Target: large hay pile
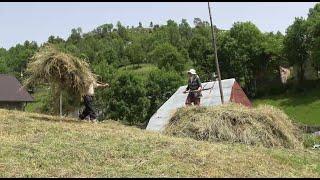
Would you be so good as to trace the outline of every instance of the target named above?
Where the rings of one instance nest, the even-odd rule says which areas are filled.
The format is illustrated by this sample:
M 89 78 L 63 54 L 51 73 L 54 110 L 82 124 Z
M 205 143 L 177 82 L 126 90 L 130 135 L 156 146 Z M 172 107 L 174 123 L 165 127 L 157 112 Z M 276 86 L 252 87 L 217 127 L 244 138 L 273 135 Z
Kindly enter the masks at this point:
M 59 51 L 51 45 L 46 45 L 37 52 L 31 59 L 27 66 L 27 72 L 29 76 L 25 83 L 25 86 L 34 85 L 42 83 L 48 83 L 52 85 L 56 88 L 60 90 L 65 90 L 71 94 L 81 95 L 85 94 L 91 82 L 96 80 L 96 76 L 90 71 L 89 66 L 87 62 L 69 54 L 64 53 Z
M 190 137 L 199 140 L 204 140 L 212 142 L 221 142 L 221 141 L 242 143 L 252 145 L 262 145 L 266 147 L 274 147 L 297 148 L 303 147 L 299 139 L 299 130 L 292 123 L 288 116 L 280 110 L 270 106 L 260 106 L 256 108 L 249 108 L 236 104 L 226 104 L 221 106 L 209 107 L 191 107 L 178 109 L 177 111 L 170 121 L 166 128 L 164 133 L 168 135 L 172 135 L 180 137 Z

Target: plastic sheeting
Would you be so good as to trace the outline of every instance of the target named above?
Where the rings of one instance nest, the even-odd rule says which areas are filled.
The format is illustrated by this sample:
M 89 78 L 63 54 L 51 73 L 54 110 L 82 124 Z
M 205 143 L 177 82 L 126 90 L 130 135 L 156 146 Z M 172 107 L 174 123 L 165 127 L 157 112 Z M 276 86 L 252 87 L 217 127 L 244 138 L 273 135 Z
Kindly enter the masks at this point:
M 188 94 L 184 94 L 183 92 L 186 88 L 186 86 L 181 86 L 157 111 L 150 119 L 148 124 L 146 130 L 155 131 L 163 131 L 163 130 L 165 126 L 169 121 L 172 116 L 177 109 L 185 106 L 185 101 L 187 97 Z M 220 93 L 219 89 L 219 85 L 217 81 L 212 81 L 214 82 L 207 82 L 201 83 L 205 90 L 206 89 L 213 87 L 211 91 L 209 90 L 211 89 L 202 91 L 202 96 L 200 105 L 203 106 L 211 106 L 220 105 L 221 103 Z M 230 79 L 226 79 L 221 81 L 223 92 L 224 98 L 224 102 L 226 103 L 230 102 L 230 98 L 233 84 L 234 84 L 235 80 L 234 78 Z

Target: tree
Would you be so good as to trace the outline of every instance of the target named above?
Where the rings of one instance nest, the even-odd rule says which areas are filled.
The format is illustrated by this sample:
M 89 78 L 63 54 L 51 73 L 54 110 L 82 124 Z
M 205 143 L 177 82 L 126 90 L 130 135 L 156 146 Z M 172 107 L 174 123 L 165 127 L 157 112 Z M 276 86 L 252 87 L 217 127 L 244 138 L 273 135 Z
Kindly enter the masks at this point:
M 296 65 L 299 67 L 298 70 L 298 77 L 299 83 L 302 83 L 304 79 L 304 64 L 308 59 L 308 45 L 307 40 L 308 38 L 306 22 L 302 17 L 300 18 L 295 18 L 295 20 L 293 24 L 288 27 L 286 31 L 286 35 L 284 39 L 284 50 L 285 54 L 288 59 L 289 63 L 291 63 L 291 65 Z
M 107 111 L 105 112 L 107 116 L 112 119 L 125 121 L 131 124 L 136 124 L 140 123 L 145 122 L 149 110 L 150 102 L 146 95 L 147 93 L 145 87 L 141 78 L 131 73 L 126 72 L 122 73 L 121 71 L 114 79 L 111 83 L 113 85 L 108 89 L 107 96 L 108 100 L 106 106 Z
M 154 50 L 149 54 L 150 59 L 161 69 L 171 69 L 175 70 L 179 72 L 183 71 L 188 60 L 183 57 L 178 51 L 175 47 L 168 43 L 163 43 L 165 44 L 160 44 L 156 46 Z
M 63 43 L 65 41 L 63 39 L 58 36 L 57 37 L 53 36 L 49 36 L 48 41 L 46 42 L 53 44 Z
M 183 81 L 184 79 L 177 73 L 173 71 L 172 71 L 155 70 L 148 75 L 148 78 L 146 83 L 147 93 L 148 98 L 149 96 L 150 102 L 150 107 L 148 113 L 148 120 L 163 103 L 170 98 L 180 85 L 184 83 Z
M 196 34 L 191 40 L 190 46 L 189 49 L 189 55 L 191 59 L 193 62 L 193 67 L 197 69 L 198 72 L 201 76 L 203 80 L 209 80 L 211 75 L 215 68 L 215 65 L 213 57 L 213 51 L 210 39 L 200 35 L 201 34 Z
M 8 71 L 15 75 L 19 80 L 21 80 L 20 77 L 21 73 L 22 73 L 25 71 L 27 64 L 29 60 L 36 51 L 38 48 L 36 42 L 32 41 L 33 42 L 25 41 L 23 45 L 19 44 L 18 43 L 15 47 L 11 47 L 7 52 L 7 55 L 5 56 L 5 60 L 4 60 L 8 68 Z
M 221 42 L 218 45 L 221 49 L 217 51 L 220 52 L 219 56 L 222 56 L 221 62 L 223 62 L 222 71 L 228 71 L 228 75 L 236 78 L 245 89 L 250 97 L 255 96 L 256 90 L 256 81 L 260 71 L 264 68 L 265 64 L 265 60 L 263 56 L 263 49 L 261 43 L 263 39 L 263 36 L 259 29 L 253 24 L 250 22 L 238 22 L 233 24 L 233 25 L 229 32 L 225 33 L 223 38 L 219 38 Z
M 179 47 L 180 45 L 181 35 L 180 37 L 179 29 L 177 23 L 176 23 L 172 20 L 168 20 L 167 23 L 166 27 L 167 35 L 169 38 L 169 42 L 174 46 Z
M 7 66 L 5 57 L 7 52 L 6 53 L 6 49 L 2 48 L 0 48 L 0 74 L 6 74 L 8 72 L 8 68 Z
M 320 68 L 320 3 L 318 3 L 313 7 L 315 8 L 310 8 L 309 11 L 308 17 L 306 21 L 308 34 L 308 38 L 309 38 L 308 42 L 310 45 L 309 49 L 310 51 L 310 57 L 314 64 L 316 69 L 319 70 Z
M 119 20 L 117 23 L 117 30 L 118 34 L 123 40 L 127 41 L 128 39 L 128 34 L 127 30 L 120 22 Z
M 126 55 L 129 59 L 129 61 L 133 64 L 137 64 L 139 68 L 139 64 L 143 63 L 145 61 L 146 57 L 146 55 L 141 46 L 141 44 L 135 43 L 131 44 L 126 48 Z
M 157 24 L 155 24 L 153 29 L 158 29 L 160 26 Z
M 195 27 L 199 27 L 204 25 L 201 19 L 199 18 L 194 18 L 193 24 L 194 22 Z
M 183 48 L 187 49 L 189 48 L 190 40 L 192 37 L 192 29 L 188 23 L 186 19 L 182 19 L 181 23 L 179 25 L 179 30 L 181 38 L 181 44 L 183 47 Z
M 113 24 L 109 23 L 111 24 L 108 23 L 106 24 L 104 24 L 96 28 L 93 32 L 101 36 L 102 37 L 104 37 L 108 35 L 108 34 L 112 32 L 113 28 Z
M 79 26 L 77 29 L 73 29 L 71 30 L 71 34 L 67 41 L 72 41 L 70 42 L 75 43 L 79 41 L 80 41 L 80 40 L 82 36 L 82 30 Z
M 284 45 L 283 47 L 284 36 L 279 32 L 278 31 L 275 35 L 272 31 L 271 33 L 264 33 L 263 36 L 263 40 L 261 43 L 263 51 L 262 55 L 261 57 L 263 61 L 261 61 L 261 66 L 260 70 L 265 74 L 262 74 L 263 81 L 275 79 L 280 76 L 279 75 L 279 66 L 288 66 L 289 64 L 287 59 L 283 54 Z
M 278 57 L 282 55 L 283 49 L 283 45 L 284 35 L 280 34 L 282 33 L 278 31 L 275 35 L 273 32 L 263 34 L 264 38 L 263 36 L 262 46 L 266 54 L 268 54 L 270 57 L 271 59 L 272 57 L 276 58 L 276 57 L 284 59 L 283 58 L 285 57 Z

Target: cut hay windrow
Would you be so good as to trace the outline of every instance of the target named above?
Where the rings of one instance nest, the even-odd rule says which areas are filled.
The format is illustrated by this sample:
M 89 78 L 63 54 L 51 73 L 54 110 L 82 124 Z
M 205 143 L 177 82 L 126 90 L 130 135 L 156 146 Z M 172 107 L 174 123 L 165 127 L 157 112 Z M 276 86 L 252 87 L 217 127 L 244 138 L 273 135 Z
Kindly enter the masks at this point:
M 80 96 L 85 94 L 88 88 L 92 81 L 96 81 L 96 76 L 90 71 L 89 66 L 87 62 L 69 54 L 64 53 L 59 51 L 51 45 L 46 45 L 37 52 L 31 59 L 27 66 L 27 73 L 29 77 L 25 82 L 25 86 L 34 85 L 44 83 L 49 83 L 51 84 L 60 90 L 66 90 L 70 93 L 73 93 Z
M 194 107 L 180 108 L 171 119 L 165 130 L 164 134 L 182 137 L 190 137 L 199 140 L 203 140 L 213 142 L 232 142 L 253 145 L 261 145 L 267 147 L 301 148 L 302 144 L 300 140 L 299 130 L 292 123 L 288 116 L 280 110 L 270 106 L 260 106 L 256 108 L 249 108 L 236 104 L 227 104 L 213 107 Z

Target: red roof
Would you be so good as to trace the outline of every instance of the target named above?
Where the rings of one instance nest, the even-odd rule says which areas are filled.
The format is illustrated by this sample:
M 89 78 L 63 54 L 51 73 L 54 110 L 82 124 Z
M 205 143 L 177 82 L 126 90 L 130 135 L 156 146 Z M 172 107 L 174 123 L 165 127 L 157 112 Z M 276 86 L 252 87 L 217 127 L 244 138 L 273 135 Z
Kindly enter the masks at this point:
M 243 105 L 248 107 L 252 107 L 252 104 L 244 92 L 239 84 L 235 81 L 232 88 L 231 94 L 230 101 L 235 103 L 239 103 Z
M 33 97 L 24 89 L 19 81 L 13 76 L 4 74 L 0 74 L 0 101 L 4 101 L 9 102 L 7 101 L 14 102 L 27 102 L 34 101 Z

